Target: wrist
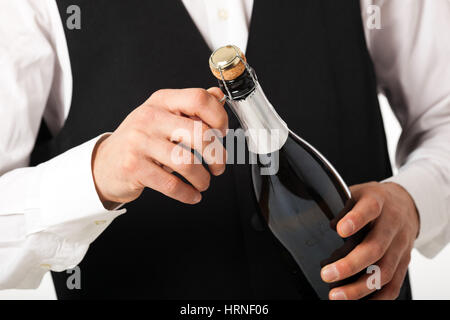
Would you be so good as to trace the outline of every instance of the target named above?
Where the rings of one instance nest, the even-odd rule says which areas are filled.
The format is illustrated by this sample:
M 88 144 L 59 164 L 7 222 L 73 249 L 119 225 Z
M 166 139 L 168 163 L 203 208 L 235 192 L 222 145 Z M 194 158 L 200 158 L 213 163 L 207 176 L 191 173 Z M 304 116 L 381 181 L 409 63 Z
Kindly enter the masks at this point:
M 419 236 L 420 226 L 420 216 L 414 200 L 409 192 L 401 185 L 395 182 L 389 181 L 383 183 L 383 185 L 387 186 L 391 193 L 395 193 L 402 199 L 401 203 L 405 208 L 407 213 L 412 219 L 415 223 L 413 224 L 416 226 L 415 231 L 415 240 Z M 398 197 L 394 197 L 394 199 L 396 198 Z
M 92 154 L 91 167 L 94 184 L 97 194 L 105 209 L 110 210 L 118 207 L 121 203 L 113 201 L 106 193 L 105 190 L 102 186 L 101 179 L 102 174 L 100 172 L 100 167 L 99 163 L 101 162 L 101 157 L 100 155 L 106 141 L 111 134 L 107 133 L 99 139 L 94 147 Z

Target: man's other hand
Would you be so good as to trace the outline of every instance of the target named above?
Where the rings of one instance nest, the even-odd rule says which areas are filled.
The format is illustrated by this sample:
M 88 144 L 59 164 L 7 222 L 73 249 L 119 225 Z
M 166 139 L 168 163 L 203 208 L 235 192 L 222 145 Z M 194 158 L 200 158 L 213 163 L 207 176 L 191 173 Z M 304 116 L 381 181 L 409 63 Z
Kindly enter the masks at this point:
M 333 300 L 360 299 L 376 291 L 370 298 L 379 300 L 384 299 L 394 299 L 398 297 L 410 261 L 411 251 L 419 229 L 419 216 L 413 200 L 407 191 L 396 183 L 378 183 L 372 182 L 354 186 L 350 188 L 356 203 L 352 210 L 347 213 L 339 222 L 337 226 L 338 234 L 342 237 L 349 237 L 368 224 L 371 224 L 371 229 L 363 241 L 358 245 L 345 257 L 323 268 L 321 272 L 322 279 L 326 282 L 334 282 L 347 278 L 364 270 L 371 265 L 377 265 L 381 272 L 381 290 L 370 289 L 366 281 L 371 275 L 363 275 L 353 283 L 331 289 L 328 297 Z

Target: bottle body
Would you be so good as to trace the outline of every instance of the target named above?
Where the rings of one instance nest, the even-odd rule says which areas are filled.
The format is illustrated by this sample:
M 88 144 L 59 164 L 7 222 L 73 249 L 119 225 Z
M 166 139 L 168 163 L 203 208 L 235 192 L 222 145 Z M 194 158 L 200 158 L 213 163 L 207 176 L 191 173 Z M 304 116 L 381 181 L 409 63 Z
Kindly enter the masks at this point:
M 261 174 L 261 169 L 267 166 L 267 160 L 260 161 L 261 155 L 256 155 L 258 161 L 252 165 L 252 176 L 255 195 L 260 211 L 261 218 L 276 237 L 292 256 L 313 288 L 321 299 L 327 299 L 329 290 L 333 287 L 353 281 L 354 278 L 330 285 L 321 280 L 320 271 L 322 267 L 343 257 L 347 254 L 361 241 L 365 234 L 365 230 L 347 239 L 343 239 L 337 234 L 336 229 L 337 222 L 352 208 L 353 202 L 345 186 L 332 167 L 312 148 L 302 140 L 290 132 L 285 144 L 280 148 L 278 158 L 278 170 L 276 174 Z
M 254 70 L 248 65 L 239 49 L 230 45 L 215 51 L 210 59 L 210 65 L 213 72 L 219 80 L 219 86 L 227 97 L 227 103 L 238 119 L 246 134 L 247 145 L 251 155 L 253 188 L 260 218 L 293 258 L 317 294 L 322 299 L 327 299 L 330 288 L 354 281 L 360 274 L 337 283 L 329 284 L 322 281 L 320 275 L 321 268 L 347 255 L 364 237 L 367 232 L 366 228 L 345 240 L 336 233 L 336 226 L 339 221 L 353 206 L 350 190 L 332 165 L 314 147 L 291 131 L 277 113 L 265 95 L 256 77 Z M 236 78 L 233 73 L 240 65 L 241 71 L 244 64 L 244 70 Z M 229 70 L 220 67 L 231 65 Z
M 225 94 L 236 95 L 232 99 L 228 99 L 227 103 L 238 119 L 246 134 L 247 145 L 252 158 L 252 179 L 255 196 L 259 209 L 260 219 L 270 230 L 295 261 L 317 294 L 322 299 L 327 299 L 329 290 L 334 287 L 354 281 L 359 275 L 333 284 L 324 283 L 320 276 L 321 268 L 347 255 L 365 237 L 366 229 L 346 239 L 341 238 L 336 231 L 337 222 L 354 206 L 350 191 L 336 170 L 314 147 L 291 131 L 277 113 L 265 95 L 258 81 L 249 89 L 249 81 L 240 80 L 233 83 L 219 83 Z M 244 90 L 239 91 L 239 86 L 232 86 L 236 83 L 246 84 Z M 251 69 L 240 76 L 249 78 Z M 234 90 L 226 93 L 225 85 Z

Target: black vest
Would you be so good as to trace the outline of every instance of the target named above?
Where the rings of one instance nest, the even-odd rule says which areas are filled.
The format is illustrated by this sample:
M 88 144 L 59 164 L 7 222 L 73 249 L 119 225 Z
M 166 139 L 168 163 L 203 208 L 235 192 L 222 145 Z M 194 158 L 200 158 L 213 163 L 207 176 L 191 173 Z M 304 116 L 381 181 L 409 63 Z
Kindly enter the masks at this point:
M 66 288 L 67 273 L 53 273 L 58 298 L 180 298 L 220 299 L 261 298 L 317 298 L 302 274 L 269 231 L 254 227 L 255 207 L 248 165 L 229 165 L 224 175 L 214 178 L 201 203 L 194 206 L 184 205 L 151 190 L 145 190 L 139 199 L 126 205 L 128 212 L 115 220 L 107 230 L 93 243 L 81 264 L 82 290 L 70 290 Z M 384 131 L 377 98 L 374 70 L 364 39 L 359 1 L 309 0 L 259 1 L 254 3 L 247 53 L 248 60 L 255 69 L 267 96 L 291 129 L 318 148 L 335 166 L 349 185 L 375 180 L 379 181 L 391 175 Z M 208 68 L 209 50 L 181 1 L 103 0 L 61 0 L 58 4 L 64 27 L 67 17 L 66 8 L 74 3 L 81 7 L 82 30 L 65 30 L 73 75 L 73 96 L 69 115 L 63 129 L 54 137 L 46 136 L 43 125 L 32 158 L 33 165 L 47 160 L 106 131 L 113 131 L 130 112 L 159 88 L 209 87 L 217 84 Z M 237 120 L 230 114 L 230 127 L 237 127 Z M 408 297 L 409 289 L 405 288 L 403 297 Z

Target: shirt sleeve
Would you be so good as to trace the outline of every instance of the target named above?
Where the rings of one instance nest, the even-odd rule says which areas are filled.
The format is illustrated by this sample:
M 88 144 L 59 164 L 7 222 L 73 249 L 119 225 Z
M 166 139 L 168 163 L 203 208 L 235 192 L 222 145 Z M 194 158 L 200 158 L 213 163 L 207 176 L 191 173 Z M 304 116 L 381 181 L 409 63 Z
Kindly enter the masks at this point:
M 430 1 L 422 0 L 408 1 L 406 5 L 403 1 L 365 0 L 362 9 L 368 46 L 373 60 L 380 89 L 386 96 L 402 128 L 402 133 L 397 146 L 396 161 L 399 168 L 398 174 L 387 180 L 398 183 L 408 191 L 414 200 L 420 216 L 420 231 L 414 246 L 425 256 L 433 258 L 450 240 L 450 65 L 449 61 L 450 55 L 450 0 L 436 0 Z M 376 10 L 368 7 L 374 5 L 380 8 L 381 28 L 377 29 L 369 20 L 371 14 L 375 14 Z
M 35 167 L 21 168 L 10 171 L 0 178 L 0 191 L 3 195 L 0 204 L 0 280 L 0 289 L 13 288 L 33 288 L 38 286 L 42 277 L 47 270 L 60 271 L 74 267 L 82 260 L 90 245 L 108 226 L 116 217 L 125 212 L 125 209 L 108 211 L 104 208 L 97 194 L 93 180 L 91 166 L 92 151 L 99 138 L 95 138 L 54 158 Z
M 54 50 L 55 46 L 49 36 L 51 32 L 51 22 L 45 6 L 51 3 L 54 7 L 54 2 L 25 0 L 21 1 L 0 0 L 0 141 L 0 289 L 17 288 L 37 288 L 44 274 L 49 270 L 61 271 L 76 266 L 83 258 L 90 244 L 104 231 L 114 218 L 126 210 L 106 210 L 99 199 L 95 188 L 91 167 L 91 160 L 93 149 L 101 137 L 97 137 L 50 160 L 35 167 L 28 167 L 30 154 L 33 148 L 41 121 L 45 116 L 55 77 L 55 65 L 57 61 Z

